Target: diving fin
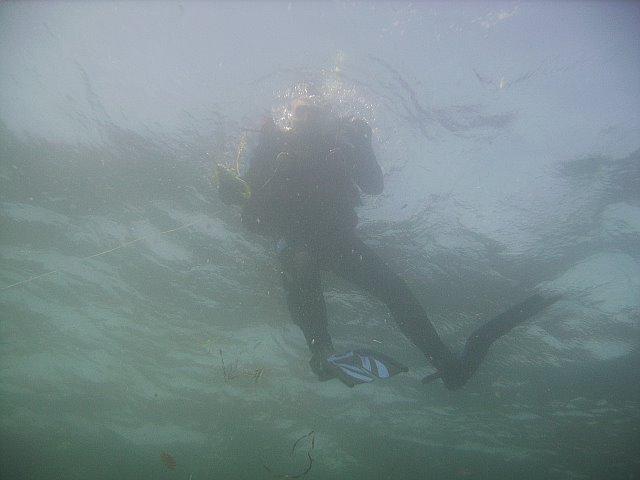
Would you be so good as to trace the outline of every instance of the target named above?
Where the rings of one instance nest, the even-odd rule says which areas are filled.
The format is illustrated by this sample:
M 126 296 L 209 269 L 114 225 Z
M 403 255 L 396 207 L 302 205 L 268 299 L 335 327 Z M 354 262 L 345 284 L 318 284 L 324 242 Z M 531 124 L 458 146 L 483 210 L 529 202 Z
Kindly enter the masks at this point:
M 512 307 L 476 329 L 468 339 L 460 357 L 460 377 L 457 381 L 457 388 L 465 383 L 477 370 L 492 344 L 515 327 L 541 312 L 546 308 L 559 300 L 561 295 L 544 296 L 540 294 L 534 294 L 518 304 Z M 443 376 L 443 372 L 438 371 L 423 378 L 422 383 L 430 383 Z
M 364 383 L 369 383 L 373 381 L 377 378 L 383 379 L 388 378 L 398 373 L 407 372 L 408 368 L 387 355 L 369 350 L 364 349 L 362 350 L 353 350 L 340 354 L 332 354 L 327 357 L 327 362 L 334 370 L 338 378 L 349 387 Z

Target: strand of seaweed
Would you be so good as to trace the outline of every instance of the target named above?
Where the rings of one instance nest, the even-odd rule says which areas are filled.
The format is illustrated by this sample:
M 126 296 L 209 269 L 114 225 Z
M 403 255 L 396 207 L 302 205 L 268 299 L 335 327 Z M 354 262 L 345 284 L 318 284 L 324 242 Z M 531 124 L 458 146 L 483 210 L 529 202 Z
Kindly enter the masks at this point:
M 165 451 L 161 451 L 160 458 L 163 463 L 167 469 L 171 470 L 175 470 L 177 465 L 177 463 L 174 457 L 169 453 Z
M 315 448 L 315 431 L 312 431 L 302 436 L 295 441 L 291 449 L 290 456 L 294 456 L 297 446 L 304 440 L 309 440 L 309 448 L 306 453 L 308 461 L 305 469 L 301 473 L 279 474 L 273 471 L 267 464 L 263 464 L 263 466 L 274 478 L 285 479 L 295 479 L 303 477 L 308 474 L 312 467 L 314 459 L 311 455 L 311 451 Z
M 249 369 L 239 369 L 238 364 L 237 358 L 234 366 L 227 367 L 225 363 L 222 349 L 219 349 L 219 353 L 221 358 L 221 362 L 224 380 L 227 382 L 242 376 L 250 377 L 256 384 L 264 374 L 264 367 L 259 367 L 253 370 Z
M 290 456 L 294 456 L 295 450 L 298 444 L 303 440 L 309 438 L 310 440 L 310 450 L 313 450 L 315 445 L 315 431 L 312 431 L 307 434 L 302 436 L 295 441 L 292 447 L 290 454 Z

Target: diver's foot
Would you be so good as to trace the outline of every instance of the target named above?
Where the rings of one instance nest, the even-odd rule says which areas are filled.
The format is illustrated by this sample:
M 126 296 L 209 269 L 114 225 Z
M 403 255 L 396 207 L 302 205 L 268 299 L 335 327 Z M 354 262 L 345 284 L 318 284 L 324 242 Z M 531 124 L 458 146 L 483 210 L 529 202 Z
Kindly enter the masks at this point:
M 456 390 L 464 386 L 470 377 L 470 375 L 465 367 L 464 358 L 452 356 L 447 362 L 446 366 L 442 366 L 434 373 L 423 378 L 422 383 L 431 383 L 441 378 L 447 389 L 452 390 Z
M 309 362 L 312 370 L 320 381 L 326 381 L 337 377 L 337 373 L 327 360 L 327 357 L 333 353 L 333 351 L 324 349 L 319 351 L 314 352 Z
M 455 390 L 459 389 L 467 383 L 468 377 L 465 373 L 462 362 L 460 360 L 454 364 L 447 367 L 443 372 L 441 377 L 445 386 L 449 390 Z

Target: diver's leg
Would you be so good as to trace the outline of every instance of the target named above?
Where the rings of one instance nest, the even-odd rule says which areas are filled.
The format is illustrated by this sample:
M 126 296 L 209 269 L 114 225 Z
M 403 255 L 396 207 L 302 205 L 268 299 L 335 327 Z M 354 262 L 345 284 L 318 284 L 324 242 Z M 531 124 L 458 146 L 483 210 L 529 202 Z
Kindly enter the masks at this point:
M 283 283 L 286 293 L 287 303 L 293 322 L 301 328 L 312 355 L 310 363 L 314 372 L 322 380 L 334 377 L 333 372 L 326 369 L 325 357 L 333 351 L 332 341 L 328 332 L 326 308 L 322 290 L 318 257 L 305 246 L 293 246 L 284 250 L 279 256 L 281 262 Z
M 327 249 L 325 255 L 334 272 L 368 291 L 386 304 L 403 333 L 423 352 L 436 369 L 440 371 L 448 388 L 458 388 L 463 382 L 460 362 L 443 342 L 420 304 L 404 281 L 381 259 L 365 244 L 354 235 L 350 234 L 335 241 L 332 249 Z

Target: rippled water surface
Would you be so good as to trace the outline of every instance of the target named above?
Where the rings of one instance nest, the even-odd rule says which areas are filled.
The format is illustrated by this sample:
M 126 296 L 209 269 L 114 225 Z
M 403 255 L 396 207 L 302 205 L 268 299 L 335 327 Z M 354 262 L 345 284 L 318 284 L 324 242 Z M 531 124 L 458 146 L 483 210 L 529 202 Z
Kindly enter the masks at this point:
M 632 3 L 145 3 L 3 3 L 0 7 L 0 474 L 1 478 L 364 479 L 636 479 L 640 469 L 640 355 L 640 170 L 639 5 Z M 248 162 L 264 115 L 285 123 L 289 100 L 309 90 L 324 97 L 338 113 L 354 113 L 368 120 L 374 131 L 374 148 L 385 175 L 385 194 L 363 199 L 358 234 L 406 279 L 448 344 L 458 350 L 476 326 L 537 291 L 560 291 L 562 299 L 496 343 L 476 376 L 461 391 L 449 392 L 441 384 L 423 385 L 421 379 L 433 370 L 400 333 L 383 304 L 329 273 L 323 278 L 331 333 L 337 348 L 373 347 L 408 364 L 409 373 L 350 389 L 336 381 L 318 382 L 310 370 L 304 337 L 290 319 L 271 241 L 243 231 L 236 208 L 221 204 L 210 181 L 215 163 Z

